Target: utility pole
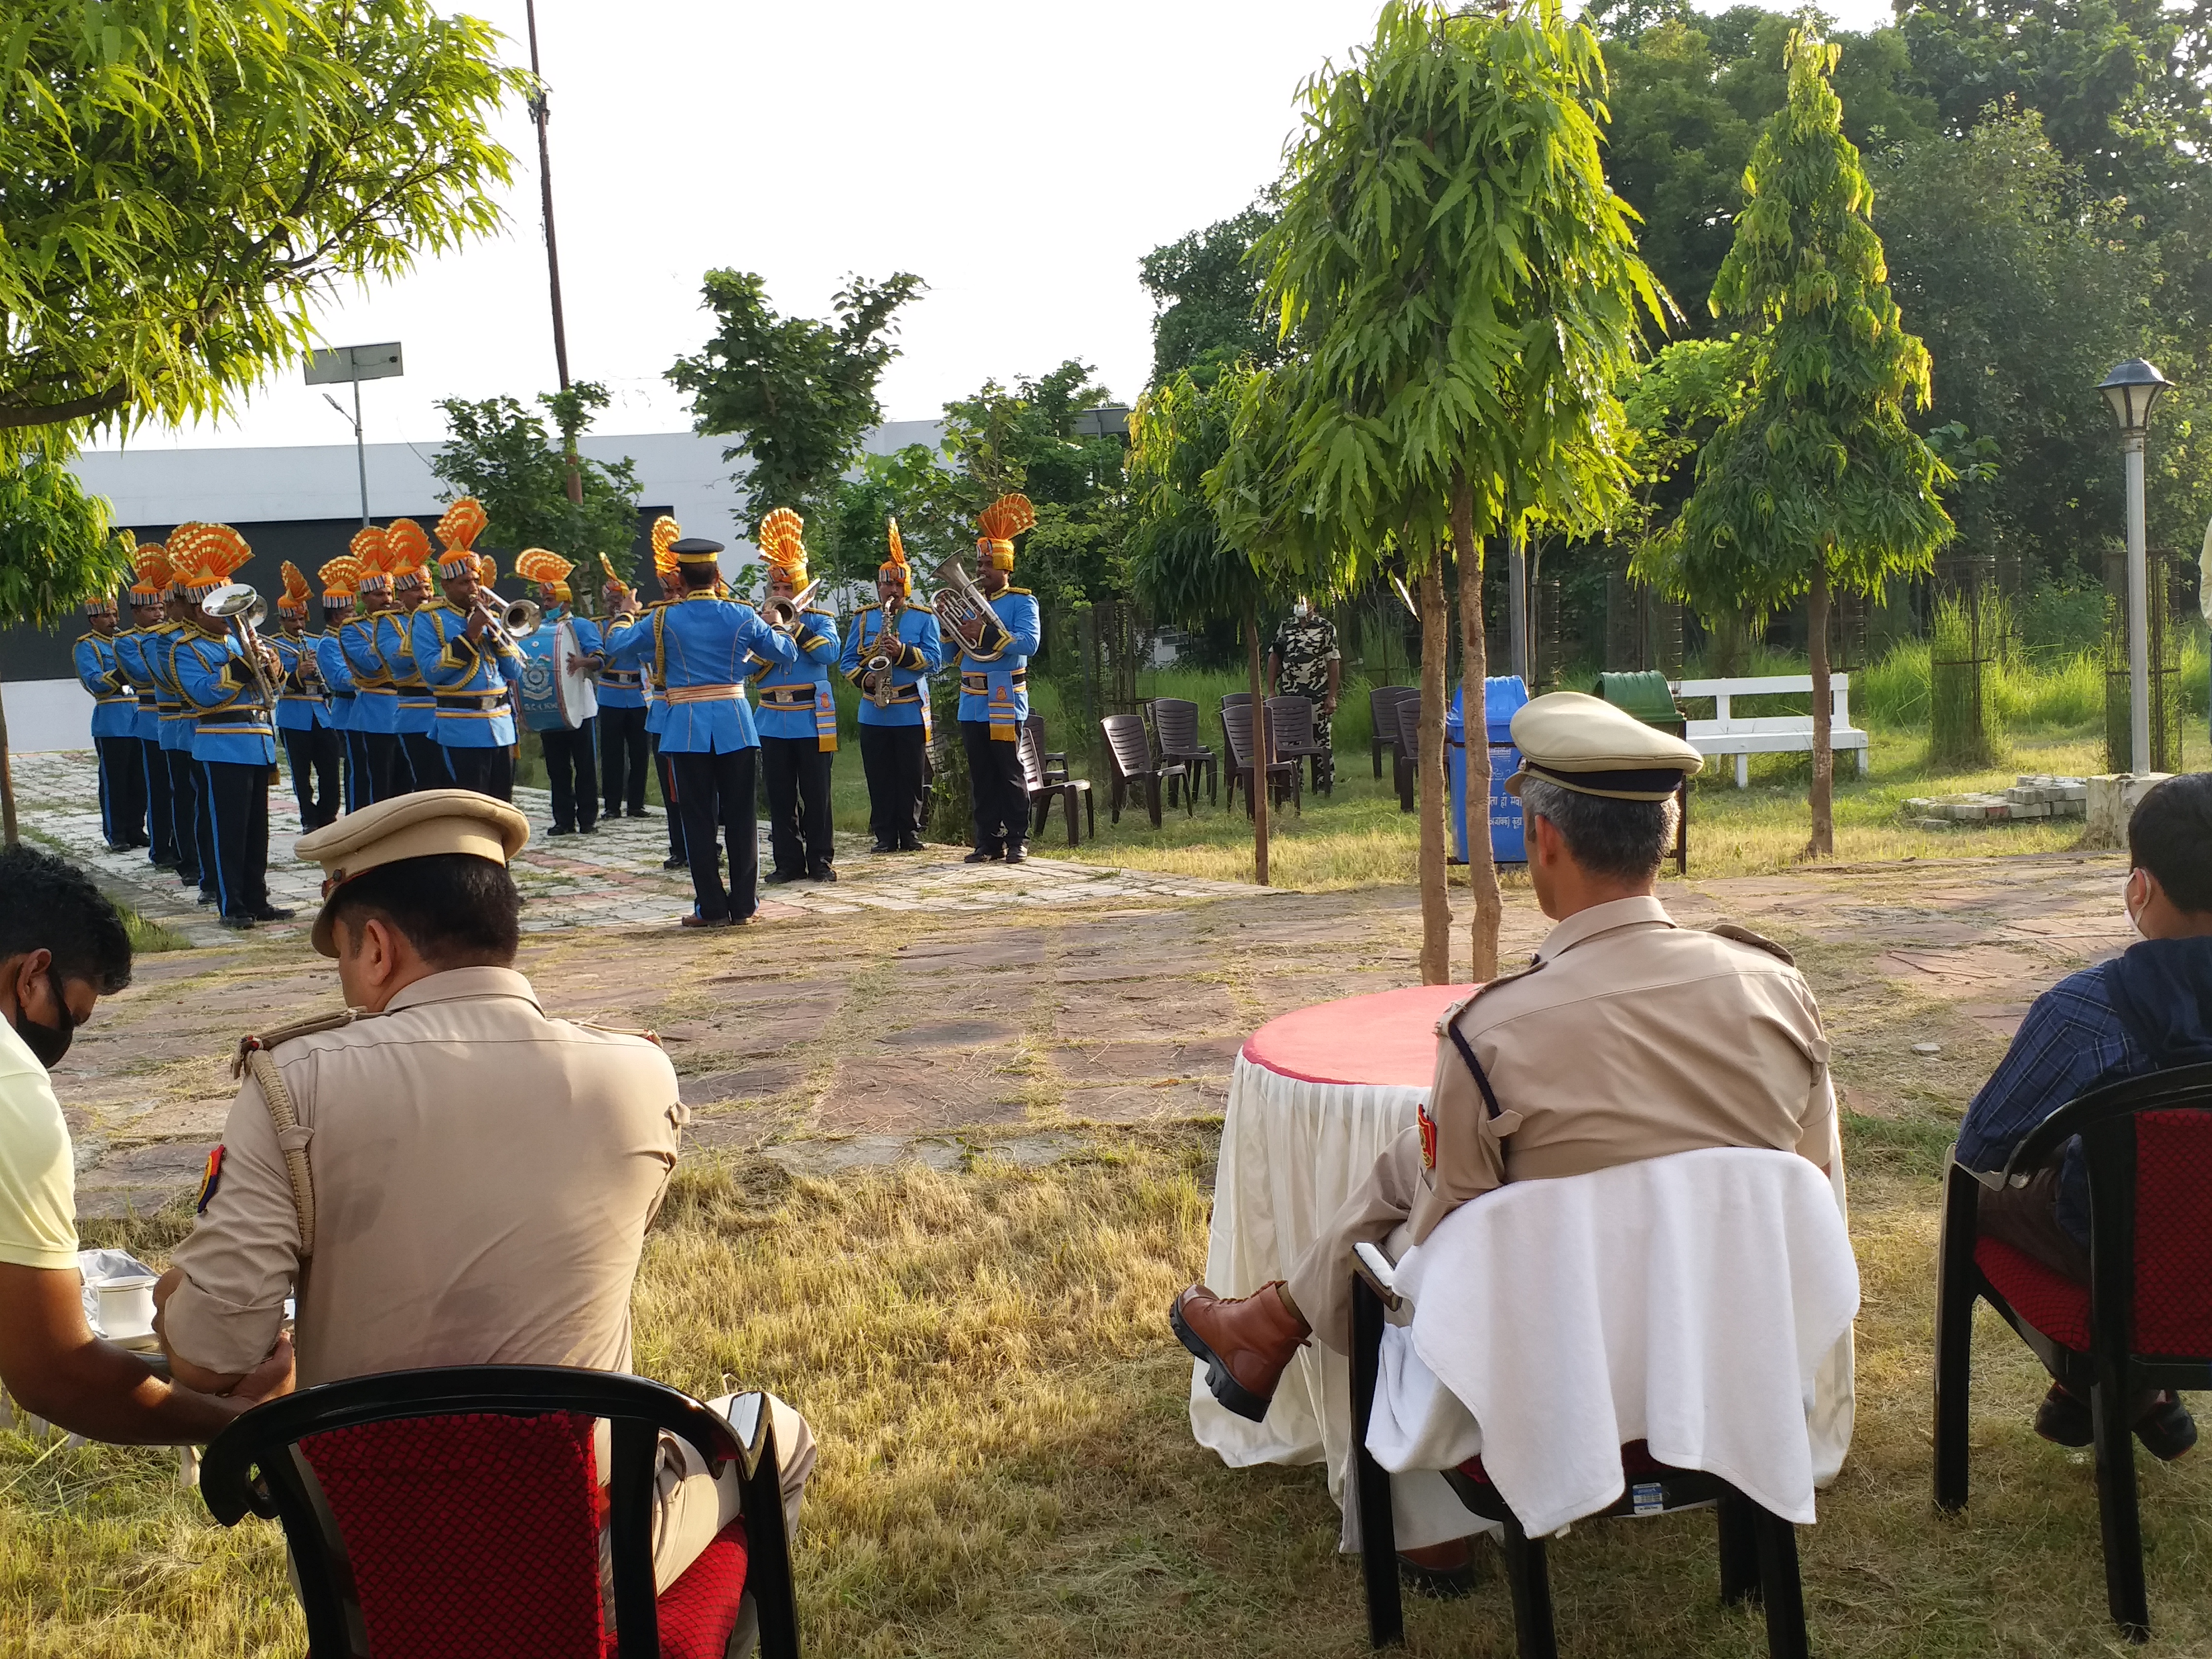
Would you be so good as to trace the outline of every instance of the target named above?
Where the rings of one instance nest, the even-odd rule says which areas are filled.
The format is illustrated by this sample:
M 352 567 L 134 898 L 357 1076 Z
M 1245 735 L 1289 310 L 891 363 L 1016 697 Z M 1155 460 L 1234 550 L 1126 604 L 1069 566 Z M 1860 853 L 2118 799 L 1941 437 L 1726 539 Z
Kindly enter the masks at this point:
M 536 129 L 540 169 L 542 218 L 548 262 L 552 325 L 559 389 L 565 393 L 570 386 L 550 164 L 548 93 L 541 73 L 534 0 L 526 0 L 526 22 L 534 88 L 531 108 Z M 572 505 L 581 507 L 581 486 L 575 451 L 572 444 L 567 449 L 567 491 Z

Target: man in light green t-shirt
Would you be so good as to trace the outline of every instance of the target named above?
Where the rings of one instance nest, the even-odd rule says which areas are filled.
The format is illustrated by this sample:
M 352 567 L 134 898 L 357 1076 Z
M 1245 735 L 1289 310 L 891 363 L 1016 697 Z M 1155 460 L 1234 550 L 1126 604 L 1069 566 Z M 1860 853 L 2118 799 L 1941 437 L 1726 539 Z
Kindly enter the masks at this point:
M 82 1310 L 75 1224 L 73 1152 L 69 1132 L 48 1074 L 69 1048 L 75 1030 L 90 1019 L 98 997 L 123 989 L 131 977 L 131 950 L 121 917 L 82 872 L 53 854 L 20 846 L 0 852 L 0 1381 L 23 1409 L 91 1439 L 127 1443 L 204 1443 L 248 1406 L 289 1387 L 292 1363 L 288 1342 L 227 1396 L 212 1396 L 170 1384 L 137 1355 L 93 1335 Z

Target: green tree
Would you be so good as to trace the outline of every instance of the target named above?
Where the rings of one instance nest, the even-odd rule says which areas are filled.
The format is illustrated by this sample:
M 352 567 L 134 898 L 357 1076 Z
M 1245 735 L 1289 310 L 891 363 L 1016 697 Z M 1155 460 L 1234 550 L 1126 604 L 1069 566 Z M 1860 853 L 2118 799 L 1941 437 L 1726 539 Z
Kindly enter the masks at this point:
M 678 359 L 665 378 L 690 396 L 696 430 L 702 434 L 737 435 L 741 441 L 723 453 L 725 461 L 747 457 L 750 471 L 738 476 L 743 504 L 735 515 L 746 536 L 769 511 L 781 505 L 805 512 L 846 472 L 866 434 L 884 418 L 876 391 L 883 371 L 900 352 L 894 340 L 896 313 L 927 286 L 916 276 L 900 272 L 880 284 L 856 276 L 833 297 L 836 323 L 778 315 L 769 305 L 763 278 L 751 273 L 717 269 L 704 277 L 704 299 L 717 319 L 714 332 L 699 355 Z
M 1161 385 L 1187 368 L 1202 386 L 1242 362 L 1265 368 L 1282 360 L 1279 341 L 1263 315 L 1262 279 L 1250 256 L 1255 243 L 1275 222 L 1275 207 L 1264 198 L 1242 212 L 1152 250 L 1139 262 L 1139 281 L 1155 303 L 1153 384 Z
M 1420 573 L 1423 635 L 1421 875 L 1425 980 L 1447 977 L 1449 919 L 1443 851 L 1444 547 L 1457 554 L 1466 707 L 1480 714 L 1486 679 L 1481 596 L 1485 540 L 1542 521 L 1593 529 L 1612 516 L 1631 480 L 1620 451 L 1621 413 L 1610 387 L 1628 367 L 1639 321 L 1659 319 L 1663 301 L 1635 250 L 1630 210 L 1607 184 L 1599 157 L 1606 71 L 1595 37 L 1549 0 L 1518 0 L 1494 12 L 1455 13 L 1443 4 L 1389 0 L 1370 45 L 1307 82 L 1279 222 L 1258 249 L 1268 266 L 1267 301 L 1308 355 L 1268 380 L 1280 389 L 1248 398 L 1236 444 L 1280 457 L 1255 472 L 1280 471 L 1290 518 L 1261 557 L 1294 562 L 1301 579 L 1334 558 L 1328 579 L 1297 584 L 1340 591 L 1352 561 L 1395 541 Z M 1493 976 L 1502 907 L 1486 835 L 1470 836 L 1474 976 Z M 1487 799 L 1488 750 L 1468 749 L 1468 798 Z
M 36 450 L 20 453 L 12 465 L 0 469 L 0 617 L 40 628 L 58 623 L 96 594 L 112 593 L 131 578 L 131 538 L 111 536 L 106 501 L 86 495 L 75 475 L 64 465 Z M 0 844 L 16 845 L 19 831 L 9 763 L 4 708 L 0 708 Z
M 571 586 L 582 601 L 597 592 L 602 579 L 598 560 L 604 553 L 635 587 L 641 579 L 634 557 L 641 488 L 630 458 L 607 464 L 579 456 L 575 467 L 580 500 L 569 495 L 569 460 L 578 438 L 611 399 L 603 386 L 578 381 L 566 391 L 538 396 L 545 416 L 530 412 L 514 398 L 441 400 L 450 436 L 431 461 L 433 472 L 450 487 L 443 500 L 473 495 L 483 504 L 489 521 L 483 540 L 486 548 L 512 550 L 540 546 L 563 556 L 580 568 Z
M 1925 347 L 1905 330 L 1887 285 L 1881 244 L 1871 222 L 1873 195 L 1830 80 L 1837 50 L 1805 27 L 1790 42 L 1789 105 L 1768 123 L 1747 173 L 1748 201 L 1714 291 L 1713 307 L 1748 325 L 1749 396 L 1701 452 L 1694 491 L 1668 538 L 1643 550 L 1638 569 L 1711 617 L 1746 611 L 1762 615 L 1801 594 L 1808 595 L 1813 681 L 1814 756 L 1809 856 L 1832 855 L 1832 763 L 1827 620 L 1832 592 L 1877 592 L 1887 575 L 1925 572 L 1953 526 L 1936 493 L 1951 472 L 1905 422 L 1905 404 L 1927 404 L 1930 368 Z
M 972 562 L 977 493 L 966 476 L 951 470 L 940 449 L 916 443 L 886 455 L 864 454 L 856 470 L 829 489 L 809 529 L 809 544 L 815 565 L 835 583 L 871 586 L 887 554 L 887 525 L 895 518 L 919 587 L 928 586 L 931 570 L 956 554 Z
M 527 90 L 527 76 L 496 66 L 490 27 L 473 18 L 441 16 L 426 0 L 16 0 L 0 58 L 0 461 L 19 455 L 27 436 L 58 457 L 93 430 L 222 416 L 275 364 L 303 354 L 313 338 L 310 303 L 338 284 L 404 276 L 422 253 L 447 252 L 499 225 L 496 191 L 509 181 L 511 155 L 491 138 L 487 122 L 507 93 Z

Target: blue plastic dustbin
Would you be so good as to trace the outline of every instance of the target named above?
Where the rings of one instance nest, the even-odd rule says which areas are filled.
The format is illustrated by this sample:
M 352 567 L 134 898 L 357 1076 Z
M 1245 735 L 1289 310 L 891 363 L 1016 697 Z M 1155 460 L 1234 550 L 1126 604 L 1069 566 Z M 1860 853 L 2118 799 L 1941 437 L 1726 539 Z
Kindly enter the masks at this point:
M 1519 799 L 1504 792 L 1503 785 L 1519 768 L 1521 757 L 1510 741 L 1510 722 L 1515 713 L 1529 700 L 1523 681 L 1516 676 L 1492 678 L 1486 682 L 1486 710 L 1491 769 L 1490 823 L 1493 861 L 1503 865 L 1526 862 L 1522 809 Z M 1451 808 L 1455 833 L 1455 863 L 1467 863 L 1468 832 L 1463 690 L 1455 691 L 1446 724 L 1447 752 L 1450 778 Z

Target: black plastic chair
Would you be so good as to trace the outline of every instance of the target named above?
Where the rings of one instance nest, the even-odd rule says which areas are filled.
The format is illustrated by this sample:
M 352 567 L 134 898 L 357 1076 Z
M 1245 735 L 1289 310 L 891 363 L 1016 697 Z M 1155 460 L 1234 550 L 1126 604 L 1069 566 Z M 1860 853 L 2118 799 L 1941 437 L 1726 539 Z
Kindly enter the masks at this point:
M 1188 816 L 1194 814 L 1194 793 L 1188 787 L 1186 766 L 1180 763 L 1164 763 L 1154 760 L 1141 718 L 1133 714 L 1108 714 L 1101 721 L 1111 768 L 1109 811 L 1111 822 L 1117 823 L 1123 806 L 1133 794 L 1141 794 L 1153 828 L 1161 827 L 1163 789 L 1182 781 Z
M 1371 726 L 1370 747 L 1374 778 L 1379 781 L 1382 775 L 1382 757 L 1387 750 L 1392 757 L 1395 781 L 1400 746 L 1395 710 L 1396 704 L 1407 697 L 1418 696 L 1418 688 L 1396 685 L 1371 687 L 1369 693 Z
M 1067 752 L 1049 750 L 1045 721 L 1041 714 L 1032 713 L 1025 718 L 1025 723 L 1032 735 L 1045 780 L 1048 783 L 1065 782 L 1070 778 Z
M 1393 712 L 1397 723 L 1397 745 L 1394 758 L 1394 779 L 1401 811 L 1411 812 L 1415 809 L 1419 773 L 1421 696 L 1417 688 L 1408 696 L 1398 700 Z
M 1660 1514 L 1711 1504 L 1717 1508 L 1721 1594 L 1725 1602 L 1764 1601 L 1770 1659 L 1807 1659 L 1809 1649 L 1794 1528 L 1714 1474 L 1656 1463 L 1640 1441 L 1622 1448 L 1625 1486 L 1621 1499 L 1586 1519 Z M 1352 1395 L 1355 1482 L 1370 1644 L 1377 1649 L 1404 1641 L 1403 1612 L 1389 1474 L 1367 1450 L 1367 1433 L 1378 1385 L 1382 1329 L 1395 1296 L 1355 1257 L 1352 1288 Z M 1557 1659 L 1558 1647 L 1545 1539 L 1529 1537 L 1484 1471 L 1480 1457 L 1443 1474 L 1470 1513 L 1499 1523 L 1519 1659 Z
M 500 1587 L 454 1562 L 446 1536 L 410 1534 L 404 1517 L 377 1516 L 348 1538 L 329 1496 L 311 1487 L 307 1474 L 319 1455 L 334 1461 L 341 1431 L 419 1425 L 424 1435 L 458 1429 L 495 1442 L 526 1476 L 532 1427 L 590 1432 L 575 1419 L 607 1419 L 613 1446 L 607 1512 L 619 1659 L 660 1659 L 663 1614 L 692 1581 L 690 1571 L 656 1599 L 651 1543 L 657 1438 L 663 1431 L 689 1442 L 712 1467 L 738 1462 L 744 1538 L 743 1591 L 756 1618 L 763 1659 L 796 1659 L 800 1650 L 776 1450 L 765 1395 L 744 1395 L 729 1420 L 681 1392 L 633 1376 L 554 1366 L 471 1366 L 381 1373 L 316 1387 L 260 1405 L 234 1420 L 205 1450 L 199 1486 L 214 1518 L 228 1528 L 251 1513 L 283 1525 L 307 1625 L 309 1659 L 367 1659 L 373 1613 L 362 1602 L 368 1548 L 404 1576 L 404 1599 L 436 1603 L 440 1617 L 465 1624 L 453 1638 L 474 1638 L 480 1651 L 516 1651 L 515 1626 L 535 1626 L 543 1642 L 549 1613 L 542 1601 L 498 1605 Z M 499 1518 L 520 1571 L 544 1565 L 538 1546 L 557 1546 L 591 1573 L 590 1605 L 599 1602 L 596 1498 L 578 1480 L 554 1501 Z M 412 1485 L 451 1491 L 450 1469 L 427 1466 Z M 487 1514 L 500 1507 L 495 1476 L 483 1486 Z M 404 1460 L 408 1437 L 394 1433 L 391 1450 Z M 583 1593 L 563 1583 L 564 1601 Z M 554 1468 L 556 1489 L 568 1482 Z
M 1934 1455 L 1935 1504 L 1956 1512 L 1968 1502 L 1968 1411 L 1974 1302 L 1986 1299 L 2066 1389 L 2089 1400 L 2109 1613 L 2130 1641 L 2147 1641 L 2149 1631 L 2130 1407 L 2145 1389 L 2212 1389 L 2212 1063 L 2153 1073 L 2089 1091 L 2052 1113 L 2020 1144 L 2001 1173 L 1981 1174 L 1948 1165 L 1937 1291 Z M 2077 1135 L 2085 1154 L 2090 1199 L 2090 1285 L 2082 1287 L 2002 1242 L 1979 1236 L 1978 1201 L 1982 1187 L 2023 1186 L 2034 1172 L 2059 1163 Z
M 1078 801 L 1081 803 L 1091 837 L 1095 839 L 1095 805 L 1089 781 L 1068 778 L 1063 756 L 1058 777 L 1048 775 L 1046 759 L 1040 749 L 1035 727 L 1025 724 L 1017 734 L 1032 815 L 1031 838 L 1042 833 L 1055 799 L 1062 803 L 1069 846 L 1079 844 Z
M 1210 804 L 1218 803 L 1219 757 L 1216 751 L 1199 740 L 1199 704 L 1188 700 L 1161 697 L 1152 700 L 1150 706 L 1158 753 L 1162 763 L 1179 763 L 1186 767 L 1185 789 L 1194 789 L 1201 772 L 1206 779 Z M 1174 801 L 1171 785 L 1170 800 Z
M 1302 696 L 1283 696 L 1267 699 L 1274 757 L 1294 763 L 1310 762 L 1312 789 L 1317 794 L 1333 794 L 1334 757 L 1328 748 L 1319 742 L 1316 727 L 1316 708 L 1311 700 Z
M 1229 754 L 1228 799 L 1232 808 L 1239 787 L 1244 789 L 1249 817 L 1254 812 L 1253 777 L 1256 744 L 1254 731 L 1254 708 L 1249 694 L 1234 694 L 1243 700 L 1233 702 L 1225 697 L 1220 712 L 1225 744 Z M 1303 806 L 1303 769 L 1297 761 L 1272 760 L 1267 769 L 1272 801 L 1278 805 L 1294 800 L 1302 817 Z

